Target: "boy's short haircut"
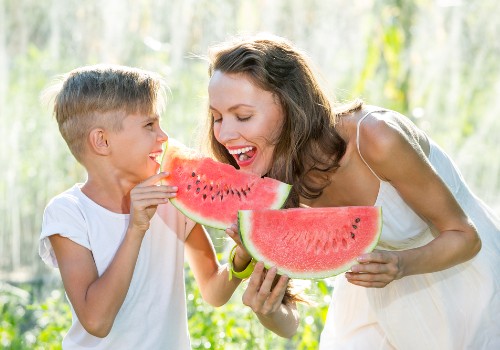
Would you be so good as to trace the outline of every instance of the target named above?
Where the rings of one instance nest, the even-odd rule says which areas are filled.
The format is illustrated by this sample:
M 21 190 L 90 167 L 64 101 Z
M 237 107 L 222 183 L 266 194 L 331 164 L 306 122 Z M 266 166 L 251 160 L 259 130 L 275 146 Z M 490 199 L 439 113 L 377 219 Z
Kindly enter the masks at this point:
M 158 115 L 162 112 L 165 102 L 165 85 L 160 76 L 152 72 L 130 67 L 106 64 L 87 66 L 75 69 L 62 76 L 61 80 L 45 91 L 44 98 L 54 100 L 53 112 L 58 124 L 60 132 L 74 156 L 80 163 L 85 152 L 86 139 L 92 129 L 99 127 L 118 132 L 121 128 L 124 117 L 130 114 Z

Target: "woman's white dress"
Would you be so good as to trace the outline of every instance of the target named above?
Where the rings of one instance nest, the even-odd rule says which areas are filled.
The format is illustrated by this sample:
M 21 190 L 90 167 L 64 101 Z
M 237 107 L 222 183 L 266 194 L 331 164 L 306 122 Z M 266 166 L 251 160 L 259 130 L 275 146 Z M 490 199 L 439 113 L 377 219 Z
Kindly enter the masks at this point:
M 429 161 L 452 192 L 461 206 L 476 226 L 482 241 L 482 248 L 478 255 L 469 261 L 439 272 L 408 276 L 392 282 L 384 288 L 365 288 L 348 283 L 344 275 L 336 277 L 331 301 L 324 329 L 321 335 L 320 349 L 402 349 L 435 350 L 482 349 L 500 349 L 500 222 L 486 205 L 471 192 L 451 159 L 434 143 L 430 141 Z M 419 217 L 403 200 L 394 187 L 387 182 L 380 181 L 380 188 L 375 205 L 382 207 L 383 229 L 377 249 L 390 250 L 402 250 L 422 246 L 434 238 L 433 228 Z M 368 114 L 358 122 L 358 146 L 359 142 L 359 124 Z

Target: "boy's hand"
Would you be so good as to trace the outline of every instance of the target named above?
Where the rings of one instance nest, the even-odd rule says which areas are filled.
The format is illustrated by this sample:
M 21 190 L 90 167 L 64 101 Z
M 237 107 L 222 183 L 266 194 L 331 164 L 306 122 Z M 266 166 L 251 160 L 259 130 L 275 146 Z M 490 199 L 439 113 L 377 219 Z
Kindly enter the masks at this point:
M 156 210 L 158 205 L 168 202 L 169 198 L 176 197 L 177 187 L 173 186 L 157 185 L 158 182 L 169 175 L 169 173 L 161 172 L 150 177 L 132 189 L 130 195 L 131 201 L 130 218 L 129 227 L 135 228 L 144 234 L 149 227 L 150 221 Z

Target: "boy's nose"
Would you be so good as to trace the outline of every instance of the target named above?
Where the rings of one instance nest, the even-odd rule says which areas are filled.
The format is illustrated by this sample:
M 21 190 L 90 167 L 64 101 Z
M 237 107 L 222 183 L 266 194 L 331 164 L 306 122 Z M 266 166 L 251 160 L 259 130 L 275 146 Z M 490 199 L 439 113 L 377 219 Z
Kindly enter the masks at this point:
M 158 136 L 158 140 L 163 143 L 167 141 L 168 141 L 168 134 L 164 132 L 162 128 L 160 126 Z

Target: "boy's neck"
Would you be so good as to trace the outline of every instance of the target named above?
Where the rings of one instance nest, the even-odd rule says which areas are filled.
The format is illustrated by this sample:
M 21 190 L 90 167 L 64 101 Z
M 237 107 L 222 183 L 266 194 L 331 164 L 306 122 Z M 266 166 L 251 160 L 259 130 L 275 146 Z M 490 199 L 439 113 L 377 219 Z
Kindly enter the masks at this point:
M 86 196 L 99 205 L 113 212 L 123 214 L 130 214 L 130 192 L 135 185 L 133 184 L 128 184 L 117 181 L 99 181 L 89 176 L 89 178 L 82 187 L 81 190 Z

